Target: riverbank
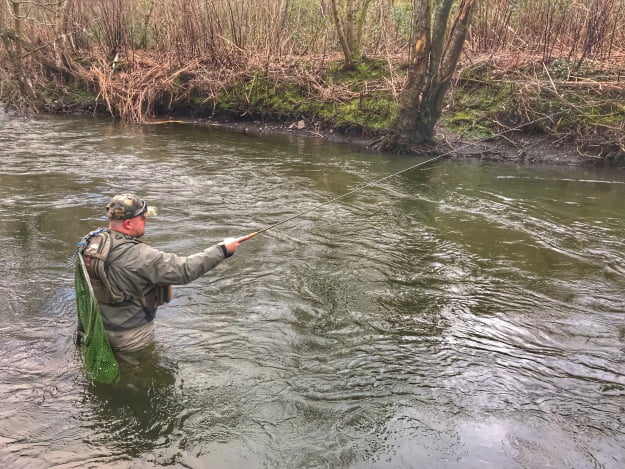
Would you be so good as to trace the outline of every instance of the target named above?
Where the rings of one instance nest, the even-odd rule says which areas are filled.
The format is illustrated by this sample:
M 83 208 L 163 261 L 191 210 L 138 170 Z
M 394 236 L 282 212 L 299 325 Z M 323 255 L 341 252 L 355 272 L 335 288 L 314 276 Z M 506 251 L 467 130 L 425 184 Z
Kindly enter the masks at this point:
M 618 160 L 612 161 L 580 154 L 574 144 L 560 142 L 558 138 L 548 135 L 540 135 L 519 132 L 509 137 L 501 136 L 497 138 L 482 140 L 463 139 L 459 135 L 451 133 L 443 127 L 438 127 L 438 144 L 425 150 L 435 154 L 445 154 L 451 159 L 477 159 L 488 162 L 577 166 L 594 166 L 609 165 L 620 168 L 625 168 L 625 162 Z M 361 135 L 348 134 L 337 132 L 332 129 L 308 129 L 305 120 L 285 124 L 265 123 L 258 121 L 232 122 L 222 122 L 209 119 L 179 119 L 166 121 L 155 121 L 160 125 L 169 123 L 181 123 L 190 125 L 213 126 L 227 129 L 233 132 L 256 135 L 278 135 L 320 139 L 352 145 L 366 150 L 372 138 Z
M 173 120 L 203 125 L 217 125 L 248 133 L 291 134 L 351 143 L 364 148 L 391 125 L 397 111 L 397 98 L 403 86 L 405 74 L 401 58 L 373 58 L 364 60 L 351 70 L 343 70 L 339 59 L 284 61 L 279 64 L 249 64 L 244 68 L 209 69 L 199 61 L 180 66 L 159 64 L 152 56 L 145 54 L 119 60 L 112 66 L 94 57 L 67 65 L 37 82 L 29 102 L 17 101 L 6 95 L 0 97 L 25 111 L 57 113 L 94 113 L 139 123 L 159 123 Z M 568 60 L 555 60 L 547 64 L 527 58 L 513 67 L 505 66 L 505 59 L 475 59 L 461 66 L 437 129 L 437 144 L 424 150 L 454 157 L 529 164 L 600 165 L 625 166 L 625 75 L 618 65 L 585 63 L 583 68 Z
M 618 168 L 625 168 L 625 151 L 614 144 L 613 153 L 605 155 L 593 155 L 582 152 L 577 141 L 541 131 L 527 131 L 519 124 L 520 128 L 502 129 L 498 136 L 471 138 L 449 130 L 445 125 L 437 125 L 437 144 L 424 149 L 425 154 L 447 155 L 451 159 L 477 159 L 488 162 L 577 166 L 608 166 Z M 178 115 L 173 119 L 151 121 L 147 125 L 159 125 L 174 123 L 225 128 L 233 132 L 256 135 L 278 135 L 320 139 L 352 145 L 366 150 L 375 134 L 371 129 L 354 129 L 350 132 L 342 132 L 330 127 L 319 126 L 312 120 L 302 119 L 280 123 L 255 120 L 224 121 L 207 118 L 190 118 Z M 453 130 L 470 132 L 471 126 L 462 127 L 455 126 Z M 447 111 L 442 122 L 453 119 L 455 115 Z

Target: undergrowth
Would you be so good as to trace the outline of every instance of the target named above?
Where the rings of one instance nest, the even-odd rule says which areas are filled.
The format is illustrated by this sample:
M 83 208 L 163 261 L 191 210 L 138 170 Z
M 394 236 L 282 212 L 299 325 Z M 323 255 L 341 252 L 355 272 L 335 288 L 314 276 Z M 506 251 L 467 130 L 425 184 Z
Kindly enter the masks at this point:
M 625 152 L 625 86 L 621 76 L 622 71 L 593 68 L 591 61 L 574 70 L 575 62 L 562 59 L 548 63 L 529 63 L 511 70 L 503 69 L 493 62 L 484 62 L 462 70 L 450 96 L 442 124 L 450 130 L 470 139 L 484 139 L 521 124 L 541 119 L 525 131 L 548 134 L 558 140 L 576 143 L 579 151 L 590 157 L 610 157 Z

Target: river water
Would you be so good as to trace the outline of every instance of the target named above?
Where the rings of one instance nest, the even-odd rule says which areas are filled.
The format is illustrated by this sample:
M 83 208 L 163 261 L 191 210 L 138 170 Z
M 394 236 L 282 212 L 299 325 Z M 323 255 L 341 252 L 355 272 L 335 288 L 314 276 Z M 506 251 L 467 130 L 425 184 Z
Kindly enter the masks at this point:
M 130 370 L 116 386 L 92 384 L 82 375 L 80 358 L 72 342 L 76 312 L 70 256 L 80 236 L 105 223 L 102 212 L 110 195 L 134 190 L 159 208 L 159 216 L 148 221 L 145 243 L 187 256 L 230 236 L 242 236 L 419 162 L 414 158 L 369 153 L 315 139 L 245 135 L 202 126 L 172 124 L 142 127 L 86 118 L 26 118 L 0 114 L 0 398 L 0 466 L 15 468 L 151 467 L 220 468 L 625 468 L 625 205 L 625 172 L 441 161 L 405 173 L 313 211 L 245 242 L 236 255 L 193 283 L 174 288 L 175 299 L 157 314 L 155 345 L 141 368 Z

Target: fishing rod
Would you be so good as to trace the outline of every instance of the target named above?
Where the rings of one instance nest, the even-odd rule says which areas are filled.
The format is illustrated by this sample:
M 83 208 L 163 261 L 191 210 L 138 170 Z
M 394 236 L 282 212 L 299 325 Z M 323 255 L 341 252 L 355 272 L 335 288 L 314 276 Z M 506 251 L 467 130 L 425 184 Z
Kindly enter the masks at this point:
M 384 181 L 445 157 L 453 153 L 473 145 L 477 145 L 491 139 L 499 137 L 507 133 L 512 132 L 546 119 L 551 119 L 558 115 L 569 111 L 565 110 L 550 115 L 541 117 L 513 128 L 510 128 L 494 136 L 485 138 L 479 141 L 467 143 L 459 147 L 432 158 L 386 176 L 360 186 L 344 194 L 326 201 L 281 220 L 262 229 L 244 236 L 237 239 L 238 242 L 244 242 L 260 234 L 299 217 L 303 215 L 347 197 L 364 189 L 380 183 Z

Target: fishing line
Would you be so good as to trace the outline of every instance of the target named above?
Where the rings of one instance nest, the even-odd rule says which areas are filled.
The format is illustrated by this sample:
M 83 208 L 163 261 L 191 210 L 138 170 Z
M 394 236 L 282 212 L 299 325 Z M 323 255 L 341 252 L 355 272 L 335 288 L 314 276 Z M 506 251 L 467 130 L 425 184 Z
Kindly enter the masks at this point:
M 406 173 L 419 167 L 443 158 L 451 154 L 462 150 L 467 147 L 477 145 L 491 139 L 499 137 L 507 133 L 518 130 L 524 127 L 546 119 L 551 119 L 558 115 L 569 111 L 565 110 L 553 114 L 536 119 L 513 128 L 510 128 L 494 136 L 485 138 L 479 141 L 467 143 L 457 148 L 448 151 L 442 154 L 404 169 L 362 185 L 344 194 L 326 201 L 281 220 L 258 231 L 249 234 L 238 239 L 239 243 L 245 241 L 259 234 L 272 229 L 308 213 L 347 197 L 364 189 L 378 184 L 401 174 Z

